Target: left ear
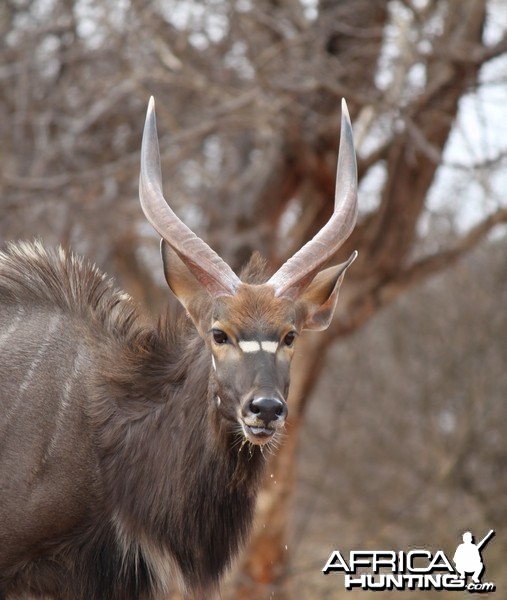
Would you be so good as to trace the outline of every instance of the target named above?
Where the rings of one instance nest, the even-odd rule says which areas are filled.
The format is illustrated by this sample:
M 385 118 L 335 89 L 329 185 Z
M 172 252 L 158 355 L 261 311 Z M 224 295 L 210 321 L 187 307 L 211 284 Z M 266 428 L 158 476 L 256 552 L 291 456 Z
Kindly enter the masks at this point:
M 346 262 L 336 266 L 327 269 L 317 274 L 310 285 L 306 289 L 299 299 L 306 307 L 307 316 L 303 325 L 303 329 L 314 330 L 324 330 L 330 325 L 337 303 L 340 287 L 347 269 L 357 257 L 357 252 L 354 252 Z
M 203 285 L 197 280 L 189 269 L 172 247 L 162 238 L 160 248 L 162 257 L 165 277 L 170 289 L 185 309 L 202 337 L 204 337 L 202 321 L 210 305 L 211 297 L 209 293 Z

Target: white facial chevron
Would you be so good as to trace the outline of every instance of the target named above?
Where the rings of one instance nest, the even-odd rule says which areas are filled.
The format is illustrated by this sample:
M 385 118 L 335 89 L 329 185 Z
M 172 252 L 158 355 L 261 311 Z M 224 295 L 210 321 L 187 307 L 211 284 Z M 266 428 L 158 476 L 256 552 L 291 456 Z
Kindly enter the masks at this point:
M 278 343 L 274 341 L 239 341 L 238 343 L 240 348 L 243 352 L 248 353 L 263 351 L 271 353 L 276 353 L 278 347 Z
M 276 352 L 278 348 L 278 342 L 272 341 L 261 341 L 261 349 L 264 351 L 271 353 L 276 353 Z

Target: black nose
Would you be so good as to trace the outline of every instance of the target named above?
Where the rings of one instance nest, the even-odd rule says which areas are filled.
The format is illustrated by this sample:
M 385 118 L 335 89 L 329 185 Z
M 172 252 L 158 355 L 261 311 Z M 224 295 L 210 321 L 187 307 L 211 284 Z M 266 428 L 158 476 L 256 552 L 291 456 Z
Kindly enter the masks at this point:
M 250 403 L 249 408 L 251 412 L 267 424 L 278 419 L 284 419 L 287 414 L 287 406 L 284 402 L 276 398 L 266 398 L 262 397 L 260 398 L 254 398 Z

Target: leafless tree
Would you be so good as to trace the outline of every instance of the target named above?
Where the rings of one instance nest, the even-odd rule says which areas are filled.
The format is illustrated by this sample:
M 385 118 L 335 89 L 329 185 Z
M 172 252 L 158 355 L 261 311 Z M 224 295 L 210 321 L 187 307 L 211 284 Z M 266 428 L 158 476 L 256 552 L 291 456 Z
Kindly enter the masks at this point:
M 503 498 L 507 492 L 507 478 L 501 466 L 507 458 L 503 431 L 507 416 L 504 398 L 507 388 L 505 331 L 507 316 L 505 309 L 506 279 L 505 240 L 483 246 L 449 273 L 442 274 L 397 300 L 375 320 L 329 352 L 324 372 L 317 389 L 318 402 L 313 405 L 303 429 L 296 513 L 290 544 L 295 558 L 289 574 L 302 598 L 348 598 L 341 574 L 323 576 L 320 571 L 332 548 L 339 548 L 346 557 L 351 549 L 443 549 L 451 558 L 463 531 L 472 530 L 478 539 L 492 527 L 498 534 L 484 552 L 485 572 L 483 581 L 494 581 L 500 590 L 506 575 L 501 562 L 506 550 Z M 418 592 L 423 598 L 440 597 L 441 591 Z M 340 364 L 344 374 L 338 378 L 332 374 L 332 365 Z M 385 599 L 393 597 L 392 591 L 384 594 Z

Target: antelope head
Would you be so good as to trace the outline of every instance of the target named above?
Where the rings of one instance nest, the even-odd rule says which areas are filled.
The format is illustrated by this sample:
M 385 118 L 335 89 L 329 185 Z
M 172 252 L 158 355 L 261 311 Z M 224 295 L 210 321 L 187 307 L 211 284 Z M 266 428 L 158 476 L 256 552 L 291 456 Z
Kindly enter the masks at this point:
M 145 216 L 162 238 L 161 251 L 167 284 L 183 306 L 211 352 L 211 379 L 216 409 L 222 418 L 236 425 L 249 442 L 260 445 L 268 443 L 286 420 L 290 367 L 296 341 L 302 330 L 322 330 L 328 327 L 336 306 L 339 290 L 346 270 L 356 257 L 355 251 L 345 263 L 322 270 L 323 266 L 335 253 L 352 231 L 357 218 L 357 173 L 352 131 L 346 104 L 342 100 L 342 118 L 334 213 L 327 224 L 264 284 L 243 283 L 227 264 L 180 220 L 165 201 L 162 190 L 160 160 L 153 97 L 149 103 L 143 137 L 141 154 L 140 199 Z

